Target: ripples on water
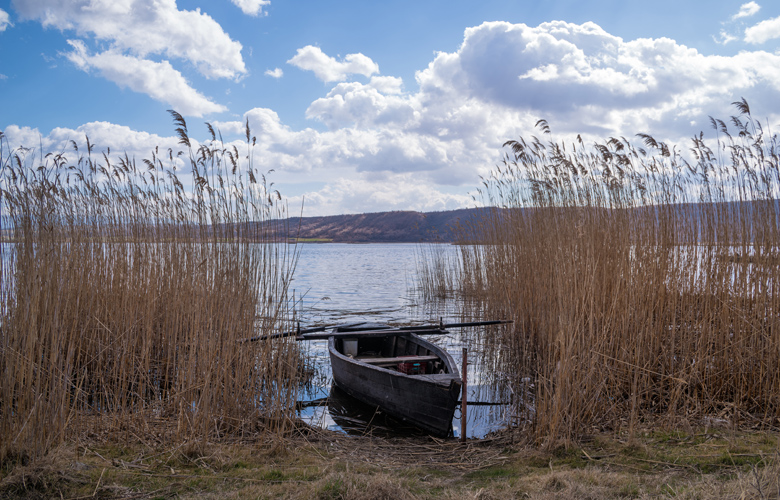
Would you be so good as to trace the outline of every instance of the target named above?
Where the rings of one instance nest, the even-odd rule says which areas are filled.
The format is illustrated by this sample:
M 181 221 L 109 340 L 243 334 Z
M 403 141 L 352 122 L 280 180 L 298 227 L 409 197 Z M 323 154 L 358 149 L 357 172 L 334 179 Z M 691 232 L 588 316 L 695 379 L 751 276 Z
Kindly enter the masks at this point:
M 303 328 L 319 325 L 329 325 L 365 321 L 402 325 L 438 322 L 441 317 L 446 322 L 460 322 L 458 303 L 452 299 L 423 300 L 417 292 L 417 262 L 419 246 L 415 244 L 333 244 L 303 244 L 292 287 L 295 291 L 296 306 Z M 315 373 L 312 383 L 301 392 L 299 416 L 312 425 L 350 433 L 381 435 L 412 434 L 416 431 L 405 426 L 341 393 L 331 391 L 332 380 L 326 340 L 306 342 L 304 347 Z M 468 437 L 481 437 L 506 425 L 508 410 L 504 405 L 477 405 L 468 407 Z M 483 402 L 507 401 L 507 395 L 497 389 L 479 363 L 475 362 L 468 368 L 468 401 Z M 459 332 L 457 328 L 450 335 L 427 337 L 448 349 L 460 368 L 462 347 L 468 347 L 470 352 L 479 349 L 471 337 L 479 334 L 479 330 Z M 433 251 L 457 254 L 457 246 L 437 245 Z M 453 426 L 455 437 L 460 433 L 460 411 L 456 410 Z M 482 357 L 469 354 L 475 360 Z

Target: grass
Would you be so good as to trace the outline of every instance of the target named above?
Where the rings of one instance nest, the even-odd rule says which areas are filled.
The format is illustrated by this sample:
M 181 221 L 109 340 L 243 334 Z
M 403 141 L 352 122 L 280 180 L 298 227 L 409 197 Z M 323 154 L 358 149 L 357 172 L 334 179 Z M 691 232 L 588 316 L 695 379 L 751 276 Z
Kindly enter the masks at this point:
M 125 156 L 98 155 L 87 137 L 85 150 L 72 141 L 72 151 L 42 157 L 27 149 L 9 151 L 0 136 L 0 234 L 13 234 L 13 244 L 0 244 L 0 464 L 42 457 L 51 449 L 85 434 L 117 434 L 129 441 L 176 443 L 267 433 L 284 434 L 295 411 L 299 352 L 294 342 L 238 343 L 240 339 L 293 327 L 286 293 L 297 259 L 296 249 L 257 229 L 278 223 L 284 213 L 278 197 L 252 163 L 252 147 L 248 123 L 246 153 L 224 145 L 214 138 L 196 148 L 191 145 L 184 118 L 172 112 L 183 152 L 154 152 L 140 163 Z M 149 434 L 157 421 L 176 424 L 160 427 L 161 435 Z
M 325 431 L 303 430 L 281 445 L 271 440 L 226 444 L 212 443 L 204 447 L 147 447 L 139 443 L 114 447 L 104 441 L 59 447 L 44 460 L 0 475 L 0 495 L 12 495 L 20 498 L 109 496 L 151 498 L 326 498 L 371 499 L 396 498 L 418 499 L 525 498 L 619 499 L 624 498 L 774 498 L 779 492 L 778 434 L 763 432 L 735 432 L 730 429 L 696 429 L 670 440 L 667 432 L 643 428 L 636 436 L 604 434 L 581 446 L 547 451 L 535 448 L 509 446 L 505 438 L 462 443 L 415 438 L 389 442 L 372 438 L 350 438 Z M 727 456 L 752 458 L 744 463 L 722 461 Z M 374 453 L 371 446 L 378 445 L 380 453 Z

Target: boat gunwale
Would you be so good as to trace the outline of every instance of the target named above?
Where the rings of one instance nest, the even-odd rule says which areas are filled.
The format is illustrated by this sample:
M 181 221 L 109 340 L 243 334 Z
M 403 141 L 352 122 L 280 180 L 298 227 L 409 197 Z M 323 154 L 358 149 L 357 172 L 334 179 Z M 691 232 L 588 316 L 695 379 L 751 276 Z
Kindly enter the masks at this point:
M 389 373 L 395 376 L 411 378 L 421 382 L 437 385 L 439 381 L 435 381 L 429 378 L 423 378 L 435 374 L 406 374 L 402 372 L 367 363 L 357 358 L 350 357 L 337 350 L 335 343 L 336 337 L 328 337 L 328 349 L 330 353 L 349 363 L 356 364 L 363 368 Z M 443 374 L 450 377 L 442 377 L 442 381 L 456 379 L 461 381 L 461 375 L 453 358 L 446 350 L 432 343 L 413 333 L 394 336 L 410 337 L 421 343 L 427 348 L 437 353 L 436 354 L 448 368 L 449 373 Z M 360 332 L 356 332 L 355 337 L 360 338 Z M 433 346 L 432 350 L 427 346 Z

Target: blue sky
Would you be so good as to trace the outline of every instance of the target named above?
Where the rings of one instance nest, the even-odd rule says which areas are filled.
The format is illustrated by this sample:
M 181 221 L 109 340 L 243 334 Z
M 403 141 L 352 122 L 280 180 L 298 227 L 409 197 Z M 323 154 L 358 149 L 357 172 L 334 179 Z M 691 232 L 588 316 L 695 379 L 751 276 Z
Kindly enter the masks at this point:
M 167 109 L 174 108 L 184 115 L 194 138 L 206 140 L 205 120 L 216 125 L 227 140 L 239 140 L 247 118 L 260 146 L 256 160 L 264 169 L 274 169 L 273 181 L 293 207 L 303 203 L 305 215 L 404 210 L 433 211 L 473 206 L 471 197 L 482 176 L 500 160 L 503 141 L 532 133 L 535 121 L 545 117 L 559 139 L 579 134 L 588 140 L 649 133 L 685 148 L 689 137 L 702 130 L 709 134 L 708 115 L 726 118 L 735 111 L 729 104 L 745 96 L 755 113 L 776 130 L 780 117 L 780 2 L 765 0 L 745 1 L 458 1 L 330 2 L 310 0 L 0 0 L 0 126 L 10 146 L 40 146 L 57 151 L 87 135 L 99 147 L 145 159 L 155 146 L 170 147 L 176 143 Z

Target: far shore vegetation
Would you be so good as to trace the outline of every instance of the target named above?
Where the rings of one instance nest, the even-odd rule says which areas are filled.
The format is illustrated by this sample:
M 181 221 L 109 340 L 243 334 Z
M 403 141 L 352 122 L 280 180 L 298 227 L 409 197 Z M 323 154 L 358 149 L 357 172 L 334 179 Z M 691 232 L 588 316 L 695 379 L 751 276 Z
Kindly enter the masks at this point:
M 287 242 L 292 244 L 303 243 L 330 243 L 334 240 L 330 238 L 289 238 Z

